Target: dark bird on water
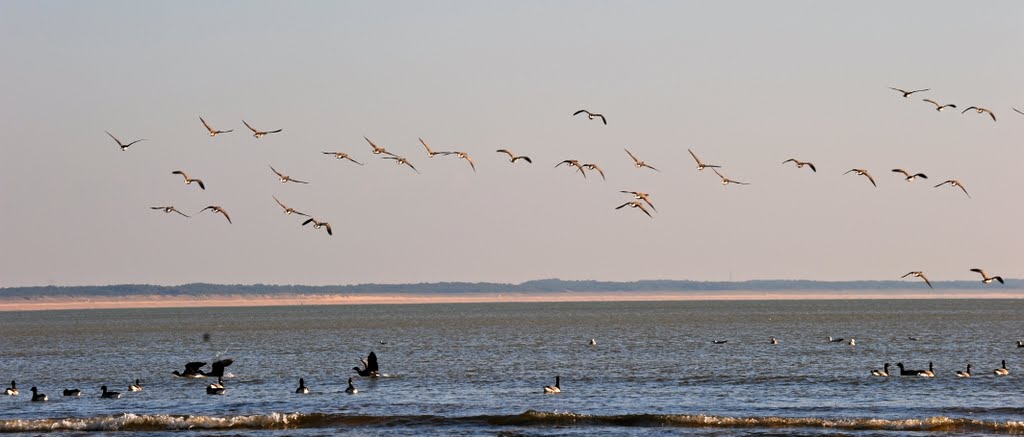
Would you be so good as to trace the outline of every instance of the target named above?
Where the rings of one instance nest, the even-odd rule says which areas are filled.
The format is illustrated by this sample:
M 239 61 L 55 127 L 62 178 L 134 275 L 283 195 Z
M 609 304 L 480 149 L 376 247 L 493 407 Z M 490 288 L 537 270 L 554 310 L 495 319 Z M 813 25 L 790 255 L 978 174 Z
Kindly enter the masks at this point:
M 532 160 L 527 156 L 522 155 L 518 156 L 515 155 L 510 151 L 506 149 L 499 149 L 495 152 L 503 153 L 508 155 L 511 163 L 515 163 L 516 161 L 521 159 L 527 162 L 532 164 Z

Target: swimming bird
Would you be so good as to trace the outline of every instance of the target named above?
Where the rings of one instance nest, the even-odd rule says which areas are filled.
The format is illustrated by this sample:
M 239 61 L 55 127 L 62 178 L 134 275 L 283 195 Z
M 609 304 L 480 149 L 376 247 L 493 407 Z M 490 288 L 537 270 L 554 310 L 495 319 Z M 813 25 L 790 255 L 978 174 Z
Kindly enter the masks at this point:
M 934 186 L 936 188 L 946 184 L 950 184 L 950 186 L 955 187 L 959 187 L 970 199 L 971 197 L 965 188 L 962 183 L 957 180 L 948 180 L 946 181 L 941 183 Z
M 260 131 L 252 127 L 246 122 L 243 119 L 243 124 L 252 131 L 255 138 L 260 138 L 266 135 L 278 133 L 282 131 L 282 129 L 279 129 L 271 131 Z
M 328 222 L 324 222 L 318 221 L 314 218 L 310 218 L 303 222 L 302 227 L 310 223 L 313 223 L 313 229 L 318 229 L 324 227 L 329 235 L 333 235 L 332 228 Z
M 956 371 L 956 376 L 959 377 L 971 377 L 971 367 L 972 367 L 970 363 L 968 363 L 967 366 L 966 371 Z
M 592 120 L 596 118 L 600 118 L 605 126 L 607 123 L 606 118 L 602 114 L 596 113 L 591 112 L 585 109 L 581 109 L 573 113 L 573 116 L 575 116 L 582 113 L 586 114 L 589 120 Z
M 346 159 L 350 161 L 359 165 L 365 165 L 355 160 L 346 153 L 340 152 L 328 152 L 324 151 L 326 152 L 322 152 L 322 154 L 332 155 L 337 159 Z
M 890 364 L 889 363 L 885 363 L 882 370 L 876 369 L 871 371 L 872 376 L 887 377 L 889 376 L 889 368 Z
M 208 131 L 210 137 L 214 137 L 220 134 L 233 132 L 233 130 L 216 130 L 213 128 L 200 116 L 199 118 L 204 126 Z
M 188 185 L 194 182 L 196 182 L 201 189 L 205 191 L 205 186 L 202 180 L 193 178 L 189 178 L 187 174 L 180 170 L 172 171 L 172 174 L 177 174 L 183 176 L 185 185 Z
M 1024 341 L 1018 340 L 1017 343 L 1017 347 L 1020 348 L 1024 348 Z
M 706 168 L 722 168 L 718 165 L 712 165 L 703 163 L 691 149 L 688 149 L 688 151 L 697 163 L 697 170 L 700 171 Z
M 63 392 L 63 396 L 68 397 L 77 397 L 81 395 L 81 391 L 78 389 L 64 389 Z
M 181 373 L 176 370 L 172 372 L 175 376 L 182 377 L 193 378 L 197 378 L 206 377 L 206 373 L 199 369 L 207 364 L 204 362 L 190 362 L 185 365 L 185 372 Z
M 997 281 L 1001 284 L 1004 284 L 1004 279 L 1000 276 L 993 276 L 991 277 L 987 275 L 985 271 L 979 268 L 971 268 L 970 271 L 979 273 L 983 278 L 982 282 L 986 285 L 992 283 L 993 279 Z
M 190 216 L 183 213 L 179 211 L 173 206 L 154 206 L 149 208 L 156 210 L 161 210 L 166 213 L 169 213 L 174 212 L 179 214 L 188 218 Z
M 638 200 L 642 200 L 648 204 L 653 210 L 657 211 L 653 204 L 651 203 L 650 198 L 650 194 L 642 192 L 632 191 L 619 191 L 622 193 L 632 194 L 634 199 Z
M 722 185 L 725 186 L 729 184 L 745 185 L 749 185 L 749 183 L 743 182 L 738 181 L 730 179 L 723 175 L 716 169 L 712 168 L 713 172 L 720 177 Z
M 873 186 L 877 187 L 877 185 L 875 181 L 871 175 L 865 170 L 861 169 L 852 169 L 844 173 L 844 175 L 853 172 L 857 175 L 861 175 L 867 177 L 872 184 Z
M 616 210 L 621 209 L 629 205 L 631 208 L 635 208 L 640 210 L 653 219 L 653 216 L 644 208 L 643 204 L 638 201 L 631 201 L 623 204 L 615 208 Z
M 779 340 L 774 337 L 772 337 L 770 341 L 770 344 L 774 345 L 778 345 L 780 343 Z
M 476 172 L 475 167 L 474 161 L 469 156 L 467 152 L 454 152 L 455 155 L 460 159 L 465 159 L 470 165 L 474 172 Z
M 419 140 L 426 150 L 429 158 L 432 158 L 436 156 L 445 156 L 457 153 L 455 152 L 444 151 L 440 152 L 436 152 L 430 148 L 428 144 L 421 138 L 418 138 Z
M 420 173 L 406 158 L 398 156 L 386 156 L 381 159 L 390 159 L 395 161 L 399 165 L 406 165 L 408 166 L 418 173 Z
M 926 175 L 922 173 L 911 174 L 911 173 L 905 170 L 897 168 L 892 170 L 892 172 L 904 174 L 906 182 L 911 182 L 918 177 L 923 179 L 927 179 Z
M 285 214 L 289 215 L 294 214 L 303 216 L 310 217 L 309 215 L 298 211 L 293 208 L 289 207 L 284 204 L 274 196 L 272 196 L 276 203 L 283 208 Z
M 854 338 L 851 338 L 848 343 L 848 345 L 853 346 L 857 345 L 856 344 L 856 342 Z
M 546 394 L 554 394 L 561 393 L 560 384 L 560 376 L 556 376 L 556 381 L 555 385 L 551 386 L 544 386 L 543 391 Z
M 141 141 L 145 141 L 146 139 L 145 138 L 132 141 L 126 144 L 122 143 L 119 139 L 115 137 L 111 134 L 109 132 L 105 131 L 118 145 L 120 147 L 121 151 L 126 151 L 128 147 L 132 145 Z
M 891 87 L 889 87 L 889 89 L 897 91 L 901 93 L 902 93 L 904 98 L 908 98 L 910 95 L 915 93 L 928 91 L 931 89 L 920 89 L 911 91 L 907 91 L 902 89 Z
M 576 167 L 578 171 L 582 174 L 585 179 L 586 176 L 583 165 L 580 164 L 578 160 L 571 159 L 567 159 L 560 162 L 554 167 L 557 167 L 563 164 L 567 164 Z
M 42 393 L 38 393 L 38 392 L 37 388 L 33 386 L 30 390 L 33 394 L 31 400 L 31 401 L 36 402 L 40 402 L 47 401 L 48 399 L 47 395 Z
M 1010 373 L 1006 365 L 1005 360 L 1002 360 L 1001 367 L 994 370 L 994 374 L 997 376 L 1006 376 Z
M 812 162 L 801 161 L 794 158 L 789 158 L 781 163 L 783 164 L 790 162 L 794 162 L 797 168 L 802 168 L 807 165 L 813 172 L 816 172 L 816 168 Z
M 918 372 L 918 376 L 924 377 L 928 377 L 930 378 L 935 376 L 933 369 L 933 363 L 929 361 L 929 366 L 928 370 L 922 370 Z
M 956 108 L 956 104 L 945 104 L 941 105 L 938 103 L 932 100 L 928 99 L 923 99 L 923 101 L 930 103 L 936 106 L 936 110 L 941 112 L 943 110 L 948 107 L 951 108 Z
M 903 364 L 904 363 L 897 363 L 897 367 L 901 368 L 900 369 L 900 375 L 903 376 L 919 376 L 919 374 L 923 371 L 921 370 L 906 369 Z
M 636 168 L 641 168 L 645 167 L 660 172 L 658 169 L 640 160 L 631 153 L 628 149 L 624 149 L 633 161 Z
M 101 385 L 101 398 L 113 399 L 117 399 L 120 398 L 120 392 L 108 391 L 107 386 L 103 385 L 102 387 Z
M 962 114 L 966 113 L 966 112 L 971 110 L 975 110 L 977 114 L 987 113 L 991 117 L 994 122 L 997 121 L 994 113 L 990 110 L 982 107 L 971 106 L 962 111 Z
M 920 339 L 917 337 L 911 336 L 907 338 L 909 339 L 907 340 L 913 341 L 917 341 Z
M 364 136 L 364 138 L 369 144 L 373 150 L 373 154 L 380 155 L 378 154 L 383 154 L 392 156 L 396 157 L 398 156 L 390 152 L 389 152 L 382 147 L 377 146 L 375 143 Z
M 295 392 L 297 394 L 307 394 L 311 391 L 305 386 L 304 382 L 304 378 L 300 378 L 299 383 L 299 385 Z
M 19 391 L 17 388 L 16 383 L 13 379 L 11 382 L 11 386 L 10 387 L 5 389 L 4 394 L 10 396 L 17 396 L 19 395 Z
M 232 223 L 231 219 L 228 214 L 226 210 L 219 206 L 215 205 L 210 205 L 200 211 L 200 213 L 206 210 L 211 210 L 215 213 L 219 213 L 223 215 L 229 222 L 229 224 Z
M 283 183 L 292 182 L 302 184 L 308 184 L 308 182 L 295 179 L 281 173 L 268 164 L 268 166 L 279 178 L 279 182 Z
M 596 346 L 597 344 L 596 339 L 592 338 L 589 343 L 590 346 Z
M 358 393 L 358 389 L 354 386 L 352 377 L 348 377 L 348 386 L 345 390 L 346 393 L 351 394 L 356 394 Z
M 911 271 L 902 276 L 901 277 L 901 278 L 905 278 L 912 275 L 914 277 L 923 279 L 930 288 L 933 288 L 929 281 L 922 271 Z
M 516 161 L 521 159 L 527 162 L 532 164 L 532 160 L 527 156 L 522 155 L 518 156 L 515 155 L 510 151 L 506 149 L 499 149 L 495 151 L 498 153 L 504 153 L 508 155 L 511 163 L 515 163 Z
M 712 343 L 715 344 L 723 344 L 727 343 L 728 340 L 713 340 Z
M 376 354 L 371 351 L 366 359 L 359 358 L 363 365 L 363 369 L 356 367 L 352 367 L 360 376 L 367 377 L 377 377 L 381 376 L 380 374 L 378 360 Z
M 209 395 L 222 395 L 226 393 L 226 388 L 223 383 L 222 377 L 218 377 L 218 382 L 209 384 L 206 388 L 206 393 Z
M 129 385 L 128 391 L 133 392 L 142 391 L 143 389 L 139 379 L 136 379 L 134 384 Z
M 830 336 L 828 336 L 827 339 L 828 342 L 833 343 L 838 343 L 843 341 L 845 339 L 841 338 L 834 338 Z
M 591 163 L 586 163 L 588 164 L 582 164 L 582 166 L 589 170 L 596 170 L 601 175 L 602 179 L 602 180 L 606 180 L 605 175 L 602 169 L 595 164 Z

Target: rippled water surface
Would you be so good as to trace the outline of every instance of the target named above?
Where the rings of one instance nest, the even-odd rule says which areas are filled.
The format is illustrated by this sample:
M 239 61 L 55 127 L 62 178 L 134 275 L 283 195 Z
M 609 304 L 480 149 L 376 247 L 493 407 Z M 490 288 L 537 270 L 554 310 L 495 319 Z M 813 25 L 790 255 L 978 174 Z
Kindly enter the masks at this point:
M 625 434 L 630 435 L 667 434 L 907 435 L 954 431 L 973 433 L 1024 433 L 1024 350 L 1014 343 L 1024 336 L 1024 302 L 1013 300 L 791 301 L 402 305 L 61 311 L 0 313 L 0 381 L 18 380 L 21 396 L 0 396 L 0 431 L 113 430 L 180 433 L 235 432 L 292 435 L 356 434 L 557 435 Z M 210 361 L 232 357 L 225 396 L 205 395 L 206 380 L 181 379 L 170 374 L 189 361 Z M 356 378 L 357 396 L 343 393 L 352 370 L 370 350 L 377 352 L 386 379 Z M 870 376 L 886 362 L 924 369 L 933 361 L 936 378 Z M 104 384 L 123 393 L 119 400 L 99 399 L 99 387 Z M 542 386 L 553 384 L 555 375 L 561 375 L 562 394 L 543 395 Z M 32 385 L 50 396 L 49 403 L 29 403 Z M 300 376 L 314 392 L 306 396 L 293 393 Z M 825 336 L 856 338 L 856 346 L 825 341 Z M 966 380 L 953 375 L 972 362 L 975 376 Z M 992 375 L 1003 359 L 1012 372 L 1006 378 Z M 80 388 L 81 398 L 61 398 L 63 388 Z M 127 386 L 138 377 L 146 389 L 128 394 Z

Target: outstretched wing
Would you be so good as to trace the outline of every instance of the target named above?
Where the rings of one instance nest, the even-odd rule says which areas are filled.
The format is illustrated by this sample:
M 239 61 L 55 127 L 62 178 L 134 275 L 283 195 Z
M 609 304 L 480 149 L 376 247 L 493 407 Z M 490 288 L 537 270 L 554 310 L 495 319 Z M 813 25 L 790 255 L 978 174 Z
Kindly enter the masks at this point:
M 367 370 L 371 372 L 379 372 L 379 366 L 377 357 L 375 353 L 371 351 L 367 358 Z
M 626 152 L 635 163 L 639 163 L 639 161 L 628 149 L 624 149 Z
M 201 117 L 199 117 L 202 123 L 207 130 L 211 133 L 215 133 L 215 130 Z
M 247 123 L 245 120 L 242 120 L 244 125 L 248 128 L 254 133 L 257 133 L 260 132 L 249 125 Z

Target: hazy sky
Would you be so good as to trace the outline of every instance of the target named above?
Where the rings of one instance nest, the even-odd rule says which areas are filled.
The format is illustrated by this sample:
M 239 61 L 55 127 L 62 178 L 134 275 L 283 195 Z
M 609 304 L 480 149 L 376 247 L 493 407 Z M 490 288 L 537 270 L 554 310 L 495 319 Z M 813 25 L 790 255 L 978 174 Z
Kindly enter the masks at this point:
M 330 284 L 455 281 L 520 281 L 543 278 L 619 280 L 658 279 L 893 279 L 911 270 L 924 270 L 933 281 L 976 278 L 972 266 L 1009 277 L 1024 277 L 1020 165 L 1024 160 L 1024 118 L 1009 108 L 1024 109 L 1021 2 L 438 2 L 82 2 L 0 1 L 0 208 L 0 286 L 210 282 L 229 283 Z M 334 237 L 283 214 L 270 196 L 333 224 Z M 658 210 L 652 220 L 635 210 L 613 208 L 631 199 L 618 190 L 649 191 Z M 697 172 L 686 148 L 723 167 L 726 175 L 753 185 L 722 187 L 713 172 Z M 922 98 L 994 109 L 1000 121 L 972 113 L 934 111 Z M 186 218 L 147 209 L 165 203 L 192 214 L 211 203 L 227 208 L 235 224 L 207 212 Z M 571 158 L 602 165 L 609 179 L 584 178 L 555 163 Z M 422 175 L 372 155 L 362 136 L 410 159 Z M 464 150 L 475 159 L 478 173 L 454 157 L 427 159 L 416 137 L 441 150 Z M 285 129 L 282 133 L 256 140 L 241 123 L 242 118 L 261 129 Z M 512 165 L 494 150 L 505 146 L 535 162 Z M 321 151 L 346 151 L 367 165 L 361 167 L 321 155 Z M 582 107 L 606 114 L 609 125 L 570 115 Z M 267 164 L 312 184 L 279 184 Z M 816 163 L 818 173 L 779 164 L 791 156 Z M 867 168 L 879 182 L 876 190 L 862 177 L 841 174 L 852 167 Z M 900 167 L 930 176 L 908 184 L 889 170 Z M 633 168 L 624 146 L 663 172 Z M 149 138 L 121 153 L 104 129 L 125 140 Z M 200 115 L 216 127 L 236 131 L 210 139 L 199 121 Z M 182 184 L 178 168 L 206 182 L 206 191 Z M 931 188 L 946 179 L 961 179 L 974 199 L 951 187 Z M 886 87 L 932 89 L 905 99 Z

